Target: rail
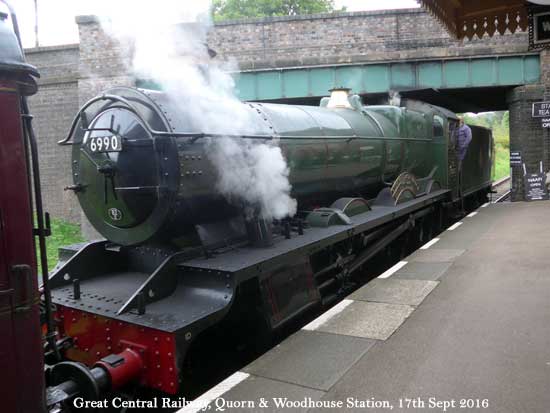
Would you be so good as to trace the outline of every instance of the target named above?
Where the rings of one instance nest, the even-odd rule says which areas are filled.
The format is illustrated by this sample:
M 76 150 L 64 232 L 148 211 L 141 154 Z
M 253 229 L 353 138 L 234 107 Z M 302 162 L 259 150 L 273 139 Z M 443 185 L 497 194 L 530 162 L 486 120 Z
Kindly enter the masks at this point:
M 511 176 L 509 175 L 507 176 L 502 178 L 494 182 L 493 183 L 493 188 L 500 186 L 507 182 L 511 179 Z
M 510 197 L 511 193 L 511 189 L 506 190 L 506 191 L 501 193 L 497 188 L 501 187 L 502 186 L 509 182 L 511 178 L 511 176 L 506 176 L 493 183 L 492 187 L 494 191 L 498 194 L 497 198 L 492 202 L 495 203 L 499 203 L 504 201 Z

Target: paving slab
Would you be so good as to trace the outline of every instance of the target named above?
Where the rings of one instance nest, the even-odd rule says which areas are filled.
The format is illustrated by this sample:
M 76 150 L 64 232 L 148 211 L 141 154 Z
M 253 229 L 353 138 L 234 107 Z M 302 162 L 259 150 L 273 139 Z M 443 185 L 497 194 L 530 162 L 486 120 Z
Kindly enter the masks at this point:
M 244 369 L 246 373 L 320 390 L 327 390 L 335 384 L 349 369 L 357 360 L 365 354 L 374 343 L 374 340 L 343 335 L 329 334 L 322 332 L 301 330 L 253 362 Z
M 250 376 L 223 395 L 223 401 L 229 405 L 235 401 L 250 401 L 254 404 L 255 408 L 243 407 L 227 408 L 226 412 L 250 411 L 255 412 L 276 413 L 283 412 L 298 413 L 305 412 L 309 409 L 286 405 L 279 408 L 273 399 L 277 398 L 292 401 L 300 401 L 307 398 L 313 401 L 320 400 L 324 394 L 324 391 L 317 390 L 266 378 L 254 376 Z M 210 406 L 210 411 L 215 411 L 221 406 L 216 406 L 215 400 Z M 267 403 L 263 404 L 262 399 Z
M 486 234 L 467 251 L 457 257 L 438 286 L 390 338 L 373 346 L 343 378 L 325 394 L 324 400 L 345 400 L 349 398 L 387 400 L 394 405 L 393 412 L 410 411 L 443 411 L 439 409 L 399 409 L 399 398 L 413 398 L 447 400 L 474 399 L 488 402 L 488 408 L 470 409 L 449 408 L 447 412 L 487 412 L 510 413 L 525 412 L 546 413 L 550 412 L 550 301 L 547 296 L 550 289 L 550 221 L 548 217 L 550 201 L 505 205 L 495 205 L 490 208 L 505 208 L 491 229 L 483 228 Z M 373 412 L 385 412 L 389 410 L 369 409 Z M 365 411 L 358 408 L 345 411 Z
M 464 253 L 466 249 L 451 249 L 432 248 L 424 250 L 419 250 L 414 253 L 409 257 L 408 261 L 417 262 L 431 263 L 438 262 L 451 262 Z
M 380 340 L 387 340 L 399 327 L 412 312 L 414 307 L 407 305 L 403 305 L 358 301 L 354 301 L 352 304 L 320 326 L 317 331 L 364 338 Z
M 410 262 L 392 275 L 392 278 L 403 279 L 426 280 L 436 281 L 449 269 L 453 262 Z
M 462 224 L 459 227 L 452 231 L 445 231 L 439 236 L 440 240 L 434 247 L 437 249 L 464 249 L 466 250 L 472 248 L 475 244 L 484 234 L 492 229 L 497 220 L 497 216 L 490 214 L 489 211 L 483 211 L 483 213 L 479 213 L 473 217 L 465 217 L 461 220 Z
M 392 278 L 382 279 L 378 278 L 373 280 L 352 294 L 349 298 L 353 300 L 369 301 L 374 302 L 394 304 L 400 304 L 418 306 L 437 285 L 439 283 L 435 281 L 409 280 L 405 280 Z

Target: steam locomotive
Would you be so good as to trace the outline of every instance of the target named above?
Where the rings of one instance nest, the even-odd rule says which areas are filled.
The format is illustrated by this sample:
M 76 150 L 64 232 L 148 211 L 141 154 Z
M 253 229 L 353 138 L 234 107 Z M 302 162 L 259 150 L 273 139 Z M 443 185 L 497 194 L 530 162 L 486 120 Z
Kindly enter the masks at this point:
M 346 89 L 337 89 L 317 107 L 256 103 L 241 103 L 252 119 L 250 135 L 230 137 L 280 147 L 290 169 L 291 195 L 298 200 L 298 214 L 273 221 L 243 212 L 243 202 L 228 201 L 216 188 L 220 165 L 212 165 L 208 142 L 228 136 L 223 130 L 206 132 L 190 130 L 191 121 L 177 100 L 160 91 L 116 87 L 87 102 L 77 114 L 67 138 L 59 143 L 72 147 L 73 190 L 91 224 L 105 238 L 66 253 L 49 278 L 58 323 L 60 351 L 67 360 L 52 367 L 50 384 L 59 390 L 70 380 L 79 384 L 57 398 L 57 402 L 81 392 L 96 398 L 103 391 L 132 383 L 174 395 L 189 385 L 183 380 L 187 357 L 208 331 L 226 323 L 239 323 L 252 331 L 254 325 L 261 325 L 264 331 L 276 331 L 303 314 L 317 311 L 349 293 L 355 275 L 380 253 L 412 241 L 423 242 L 442 229 L 449 214 L 485 201 L 491 186 L 493 143 L 489 129 L 473 127 L 473 138 L 461 166 L 456 155 L 457 116 L 445 109 L 414 100 L 402 100 L 399 105 L 366 106 Z M 110 372 L 111 380 L 92 374 L 96 372 Z
M 340 299 L 356 286 L 358 275 L 380 254 L 399 254 L 412 245 L 424 242 L 445 226 L 448 217 L 485 201 L 491 187 L 492 137 L 488 129 L 472 127 L 473 137 L 464 160 L 458 161 L 456 151 L 457 117 L 452 111 L 408 99 L 392 105 L 366 106 L 347 90 L 337 89 L 317 107 L 242 103 L 250 118 L 249 133 L 232 136 L 225 130 L 195 131 L 184 107 L 164 92 L 115 87 L 87 102 L 77 114 L 67 138 L 59 144 L 71 146 L 73 183 L 68 189 L 74 191 L 88 220 L 105 239 L 63 249 L 57 267 L 43 278 L 41 293 L 44 304 L 40 315 L 33 234 L 38 238 L 43 272 L 47 267 L 45 238 L 49 233 L 48 217 L 42 210 L 37 146 L 26 97 L 36 92 L 36 69 L 25 63 L 13 12 L 0 0 L 0 120 L 0 178 L 4 184 L 0 197 L 2 243 L 0 247 L 0 294 L 4 310 L 0 323 L 5 338 L 0 353 L 5 408 L 12 411 L 54 411 L 76 396 L 92 401 L 109 392 L 130 388 L 150 389 L 172 395 L 182 394 L 189 386 L 185 374 L 196 348 L 205 343 L 211 331 L 242 325 L 249 334 L 277 332 L 304 314 L 311 315 Z M 273 220 L 247 211 L 257 208 L 238 199 L 227 199 L 217 187 L 221 166 L 212 163 L 209 142 L 227 138 L 280 148 L 290 169 L 289 179 L 298 210 L 296 215 Z M 41 348 L 39 317 L 45 326 L 45 348 Z M 36 213 L 36 226 L 31 218 L 33 206 Z

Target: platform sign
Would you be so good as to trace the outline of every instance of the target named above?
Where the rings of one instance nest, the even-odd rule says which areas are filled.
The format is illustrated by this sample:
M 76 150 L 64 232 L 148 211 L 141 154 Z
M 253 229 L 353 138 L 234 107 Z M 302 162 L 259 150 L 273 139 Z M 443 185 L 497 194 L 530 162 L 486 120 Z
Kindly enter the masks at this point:
M 534 33 L 533 43 L 536 45 L 542 45 L 550 43 L 550 12 L 541 12 L 533 15 L 533 27 Z
M 526 169 L 525 164 L 523 164 L 524 176 L 524 199 L 527 201 L 548 200 L 549 196 L 548 189 L 546 183 L 546 174 L 543 170 L 542 162 L 540 162 L 539 172 L 530 174 L 526 173 Z
M 531 0 L 531 4 L 526 2 L 526 6 L 528 13 L 528 20 L 529 28 L 528 26 L 529 40 L 529 50 L 534 50 L 539 49 L 550 48 L 550 9 L 548 0 Z
M 510 154 L 510 165 L 513 166 L 521 166 L 522 164 L 522 156 L 520 151 L 511 151 Z
M 546 101 L 548 102 L 537 102 L 533 103 L 532 110 L 532 117 L 535 118 L 550 118 L 550 102 Z
M 524 178 L 525 201 L 548 200 L 549 198 L 548 192 L 546 186 L 546 174 L 528 174 Z

